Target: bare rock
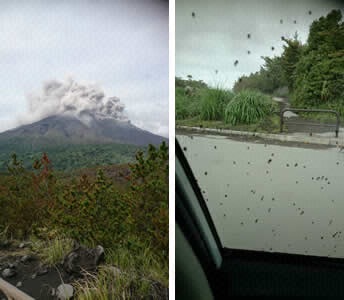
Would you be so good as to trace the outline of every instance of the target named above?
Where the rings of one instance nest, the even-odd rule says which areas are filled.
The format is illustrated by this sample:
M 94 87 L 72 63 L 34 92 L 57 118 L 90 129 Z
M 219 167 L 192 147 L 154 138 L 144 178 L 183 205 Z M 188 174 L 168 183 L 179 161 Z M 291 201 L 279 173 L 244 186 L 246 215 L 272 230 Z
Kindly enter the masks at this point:
M 16 271 L 13 269 L 7 268 L 3 270 L 2 273 L 2 277 L 6 278 L 10 278 L 15 276 L 16 275 Z
M 23 263 L 26 263 L 32 260 L 32 257 L 29 255 L 25 255 L 19 260 Z
M 92 272 L 96 271 L 99 264 L 104 261 L 104 249 L 101 245 L 93 249 L 87 248 L 83 246 L 78 245 L 75 249 L 70 252 L 64 259 L 62 264 L 65 271 L 70 274 L 76 274 L 81 275 L 82 271 Z
M 62 284 L 57 287 L 56 292 L 57 299 L 61 300 L 65 300 L 70 299 L 73 297 L 74 293 L 74 288 L 69 284 Z
M 47 274 L 48 272 L 49 271 L 47 266 L 41 264 L 38 269 L 36 274 L 38 275 L 36 276 L 41 276 Z

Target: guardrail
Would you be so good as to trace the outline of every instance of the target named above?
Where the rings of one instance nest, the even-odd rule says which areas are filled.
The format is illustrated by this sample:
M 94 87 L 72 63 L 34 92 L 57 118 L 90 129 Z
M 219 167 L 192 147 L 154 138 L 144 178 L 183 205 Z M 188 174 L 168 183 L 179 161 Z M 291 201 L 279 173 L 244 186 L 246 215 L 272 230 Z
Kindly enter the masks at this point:
M 289 108 L 285 108 L 280 111 L 280 130 L 281 134 L 283 132 L 283 128 L 284 122 L 283 116 L 286 111 L 297 112 L 316 112 L 327 113 L 331 113 L 336 115 L 337 122 L 336 123 L 336 128 L 335 132 L 336 134 L 336 138 L 338 138 L 340 122 L 339 114 L 338 112 L 333 110 L 319 109 L 303 109 Z M 314 126 L 319 126 L 319 124 L 314 124 Z M 334 125 L 327 125 L 325 126 L 330 126 L 332 127 Z

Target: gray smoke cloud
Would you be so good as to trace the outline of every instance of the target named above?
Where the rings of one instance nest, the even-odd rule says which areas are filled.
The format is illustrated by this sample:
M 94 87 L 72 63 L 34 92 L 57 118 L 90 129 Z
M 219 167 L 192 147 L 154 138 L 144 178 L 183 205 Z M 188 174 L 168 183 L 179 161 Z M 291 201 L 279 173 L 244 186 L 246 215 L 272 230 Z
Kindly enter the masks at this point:
M 41 91 L 32 93 L 27 96 L 29 107 L 29 112 L 20 118 L 19 123 L 24 124 L 34 122 L 53 115 L 63 115 L 76 117 L 87 124 L 93 118 L 101 119 L 108 118 L 120 121 L 128 121 L 125 111 L 125 107 L 118 97 L 107 97 L 101 87 L 96 84 L 84 82 L 76 82 L 73 78 L 69 77 L 62 81 L 51 80 L 44 83 Z

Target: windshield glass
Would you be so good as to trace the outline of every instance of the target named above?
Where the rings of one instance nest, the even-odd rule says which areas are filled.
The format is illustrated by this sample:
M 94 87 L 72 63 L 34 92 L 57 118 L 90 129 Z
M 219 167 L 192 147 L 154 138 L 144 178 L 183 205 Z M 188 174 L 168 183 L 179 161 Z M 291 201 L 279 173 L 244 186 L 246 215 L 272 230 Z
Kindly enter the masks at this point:
M 344 133 L 341 126 L 344 115 L 344 34 L 343 11 L 340 1 L 220 1 L 206 2 L 176 0 L 176 135 L 196 178 L 223 245 L 227 248 L 335 257 L 344 257 L 344 246 L 342 242 L 344 229 L 343 209 L 344 177 Z

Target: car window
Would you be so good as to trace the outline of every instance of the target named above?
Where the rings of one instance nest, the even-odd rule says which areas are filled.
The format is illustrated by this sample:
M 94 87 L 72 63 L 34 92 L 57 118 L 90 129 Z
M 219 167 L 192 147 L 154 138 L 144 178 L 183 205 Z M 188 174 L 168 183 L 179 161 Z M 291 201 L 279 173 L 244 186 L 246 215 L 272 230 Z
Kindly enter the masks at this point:
M 335 257 L 344 257 L 344 220 L 342 216 L 344 205 L 342 198 L 344 191 L 344 132 L 342 128 L 344 113 L 344 37 L 343 8 L 339 1 L 302 1 L 294 2 L 272 1 L 180 1 L 176 0 L 176 135 L 196 178 L 223 245 L 227 248 Z

